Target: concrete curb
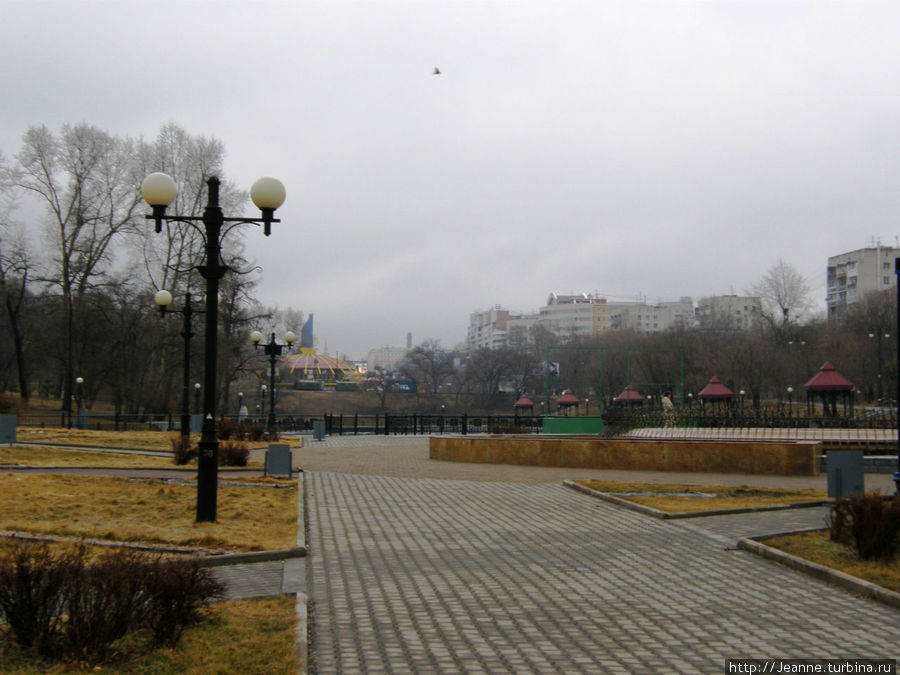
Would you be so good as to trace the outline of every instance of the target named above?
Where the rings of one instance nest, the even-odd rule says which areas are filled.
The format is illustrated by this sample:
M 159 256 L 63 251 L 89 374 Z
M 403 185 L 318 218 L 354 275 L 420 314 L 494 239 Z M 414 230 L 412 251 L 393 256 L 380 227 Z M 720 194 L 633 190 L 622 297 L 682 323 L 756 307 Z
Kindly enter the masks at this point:
M 773 511 L 779 511 L 791 509 L 816 507 L 830 504 L 830 501 L 820 501 L 774 506 L 749 507 L 733 509 L 722 509 L 677 513 L 668 513 L 626 500 L 607 493 L 600 492 L 568 480 L 563 485 L 599 499 L 648 516 L 660 519 L 684 519 L 720 515 L 727 515 Z
M 297 558 L 304 558 L 307 554 L 307 549 L 299 547 L 288 549 L 215 555 L 207 555 L 200 558 L 201 562 L 203 566 L 209 567 L 267 562 Z
M 762 557 L 769 559 L 806 574 L 865 597 L 873 599 L 896 608 L 900 609 L 900 594 L 872 583 L 816 563 L 811 562 L 766 545 L 762 541 L 781 535 L 766 535 L 762 537 L 746 538 L 740 539 L 737 544 L 739 549 L 746 550 Z
M 296 592 L 296 628 L 295 651 L 299 666 L 298 673 L 304 675 L 308 674 L 309 646 L 309 629 L 308 596 L 309 587 L 308 582 L 309 569 L 305 559 L 299 561 L 300 568 L 296 571 L 298 575 L 302 575 L 302 586 L 306 592 Z M 307 507 L 305 483 L 306 475 L 302 470 L 298 482 L 297 548 L 303 550 L 308 553 L 306 534 L 307 530 Z

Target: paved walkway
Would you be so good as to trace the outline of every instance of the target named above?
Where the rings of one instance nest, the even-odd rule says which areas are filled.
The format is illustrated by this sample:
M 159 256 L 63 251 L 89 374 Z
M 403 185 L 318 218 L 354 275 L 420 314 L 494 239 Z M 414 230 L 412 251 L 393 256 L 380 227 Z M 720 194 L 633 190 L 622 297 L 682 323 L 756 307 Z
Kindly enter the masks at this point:
M 321 673 L 724 673 L 727 658 L 897 658 L 900 615 L 895 609 L 853 595 L 732 547 L 738 537 L 821 525 L 824 509 L 809 509 L 664 522 L 619 508 L 561 486 L 562 479 L 625 473 L 631 479 L 681 480 L 681 476 L 446 463 L 427 460 L 426 440 L 411 438 L 389 442 L 334 438 L 302 449 L 309 523 L 309 600 L 312 606 L 310 671 Z M 784 484 L 792 480 L 742 476 L 727 479 L 744 484 Z M 698 483 L 722 482 L 718 477 L 689 474 Z
M 562 486 L 563 480 L 586 478 L 656 482 L 824 487 L 826 479 L 563 469 L 430 461 L 425 437 L 347 437 L 311 442 L 295 453 L 304 470 L 300 507 L 309 529 L 298 532 L 298 545 L 309 544 L 310 557 L 213 568 L 235 598 L 297 593 L 302 636 L 310 608 L 308 671 L 316 673 L 725 673 L 728 658 L 897 658 L 900 611 L 828 585 L 735 548 L 738 538 L 821 526 L 827 509 L 817 508 L 663 521 L 626 510 Z M 894 492 L 890 475 L 866 475 L 866 488 Z

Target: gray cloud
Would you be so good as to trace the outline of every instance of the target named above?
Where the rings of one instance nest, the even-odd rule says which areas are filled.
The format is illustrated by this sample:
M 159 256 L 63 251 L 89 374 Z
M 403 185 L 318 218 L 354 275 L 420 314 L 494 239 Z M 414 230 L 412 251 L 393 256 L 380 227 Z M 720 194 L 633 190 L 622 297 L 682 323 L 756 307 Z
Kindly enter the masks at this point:
M 406 331 L 450 345 L 462 339 L 470 311 L 499 303 L 518 310 L 537 309 L 550 291 L 594 291 L 621 296 L 675 297 L 744 290 L 781 256 L 810 279 L 817 297 L 823 299 L 825 258 L 866 244 L 872 235 L 894 244 L 900 208 L 896 76 L 900 47 L 895 34 L 900 7 L 891 2 L 456 2 L 161 2 L 152 15 L 133 3 L 12 1 L 0 6 L 1 87 L 9 94 L 0 114 L 0 149 L 12 156 L 27 125 L 89 122 L 115 133 L 153 137 L 162 123 L 173 119 L 192 133 L 218 136 L 228 149 L 227 173 L 244 186 L 262 174 L 278 175 L 289 189 L 280 225 L 269 240 L 248 233 L 247 252 L 265 268 L 261 300 L 316 313 L 319 344 L 357 357 L 379 344 L 404 344 Z

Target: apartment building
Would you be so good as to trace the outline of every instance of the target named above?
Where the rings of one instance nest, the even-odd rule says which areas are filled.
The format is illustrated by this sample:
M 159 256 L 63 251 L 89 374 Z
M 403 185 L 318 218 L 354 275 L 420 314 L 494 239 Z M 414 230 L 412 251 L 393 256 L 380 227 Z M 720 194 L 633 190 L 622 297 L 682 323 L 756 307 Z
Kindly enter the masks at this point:
M 605 298 L 597 298 L 589 294 L 569 295 L 550 293 L 546 305 L 540 308 L 538 318 L 539 323 L 553 333 L 561 336 L 588 335 L 600 333 L 610 330 L 610 322 L 609 309 Z
M 826 299 L 828 318 L 838 318 L 846 308 L 858 301 L 867 293 L 895 288 L 896 280 L 894 270 L 894 259 L 900 256 L 900 248 L 882 246 L 878 241 L 874 246 L 853 251 L 828 258 L 827 269 L 827 292 Z
M 706 297 L 699 299 L 697 309 L 697 320 L 701 329 L 706 330 L 749 330 L 759 325 L 762 309 L 761 298 L 750 296 L 740 296 L 732 294 Z

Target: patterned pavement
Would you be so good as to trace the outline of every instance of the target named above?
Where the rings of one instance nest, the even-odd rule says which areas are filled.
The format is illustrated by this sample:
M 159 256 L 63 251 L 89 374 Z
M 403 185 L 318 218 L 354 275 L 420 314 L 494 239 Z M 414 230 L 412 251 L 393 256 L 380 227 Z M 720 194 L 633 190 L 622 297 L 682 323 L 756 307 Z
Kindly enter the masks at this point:
M 430 463 L 441 478 L 413 477 L 401 466 L 404 450 L 396 445 L 389 457 L 370 446 L 366 458 L 351 448 L 303 448 L 309 528 L 310 673 L 723 673 L 728 658 L 897 658 L 898 610 L 853 595 L 732 547 L 737 537 L 795 529 L 823 516 L 820 508 L 664 522 L 602 502 L 553 482 L 508 480 L 508 467 L 458 465 L 463 480 L 443 476 L 449 463 Z M 333 470 L 342 454 L 354 473 Z M 484 471 L 503 476 L 491 483 Z

